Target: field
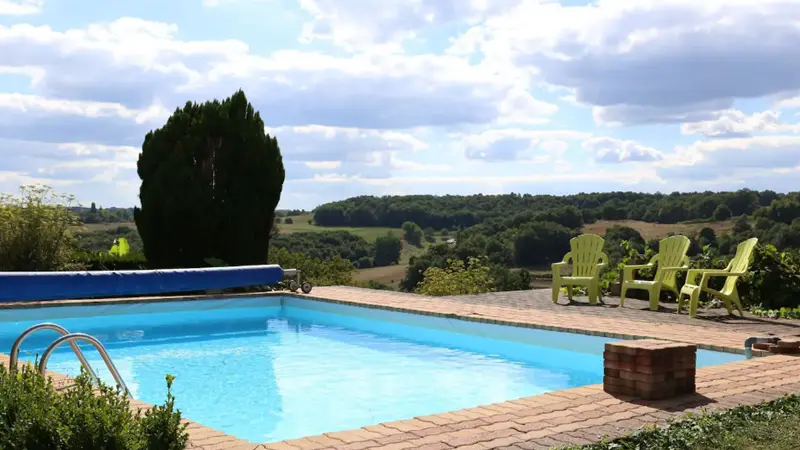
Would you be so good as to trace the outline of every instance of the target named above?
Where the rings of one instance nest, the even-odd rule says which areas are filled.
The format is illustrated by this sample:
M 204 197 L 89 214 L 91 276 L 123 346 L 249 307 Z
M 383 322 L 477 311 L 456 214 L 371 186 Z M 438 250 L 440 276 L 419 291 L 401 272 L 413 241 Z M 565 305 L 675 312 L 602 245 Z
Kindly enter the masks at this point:
M 678 234 L 687 234 L 701 229 L 705 227 L 712 228 L 718 236 L 729 232 L 733 225 L 733 221 L 689 223 L 669 224 L 650 223 L 630 220 L 612 221 L 606 221 L 602 220 L 595 223 L 584 226 L 584 233 L 591 233 L 601 235 L 605 234 L 606 229 L 615 225 L 626 226 L 636 229 L 643 237 L 646 241 L 653 238 L 663 238 L 670 232 Z
M 121 222 L 117 223 L 106 223 L 88 224 L 84 224 L 74 228 L 75 231 L 80 232 L 96 232 L 101 231 L 114 230 L 120 227 L 128 227 L 132 229 L 136 229 L 136 224 L 133 222 Z
M 282 223 L 278 224 L 279 232 L 282 233 L 308 232 L 339 231 L 346 231 L 363 238 L 370 242 L 374 242 L 379 236 L 383 236 L 391 231 L 397 236 L 402 236 L 402 231 L 400 228 L 378 227 L 323 227 L 308 223 L 312 219 L 312 215 L 302 215 L 298 216 L 291 216 L 293 223 L 289 224 Z M 286 218 L 281 218 L 282 222 Z

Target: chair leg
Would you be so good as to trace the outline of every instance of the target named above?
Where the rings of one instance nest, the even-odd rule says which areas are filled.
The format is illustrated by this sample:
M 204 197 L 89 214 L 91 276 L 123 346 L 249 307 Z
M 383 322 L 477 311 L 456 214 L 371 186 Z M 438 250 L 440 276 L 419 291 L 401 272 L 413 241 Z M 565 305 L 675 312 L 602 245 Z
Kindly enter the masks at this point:
M 685 294 L 681 292 L 680 291 L 677 295 L 677 309 L 675 313 L 680 314 L 684 305 L 684 296 Z
M 659 311 L 660 289 L 660 285 L 656 284 L 649 288 L 649 293 L 650 311 Z
M 592 282 L 588 287 L 588 292 L 589 302 L 592 306 L 593 305 L 597 303 L 597 297 L 598 291 L 596 283 Z
M 689 310 L 689 316 L 695 318 L 698 307 L 700 293 L 700 289 L 697 289 L 692 292 L 690 299 Z
M 554 282 L 552 288 L 552 299 L 553 303 L 558 303 L 559 296 L 560 292 L 560 285 Z
M 625 297 L 626 299 L 626 293 L 628 289 L 628 287 L 623 283 L 621 287 L 620 296 L 620 307 L 624 307 Z
M 573 299 L 573 286 L 571 285 L 567 285 L 568 293 L 568 300 L 571 302 Z
M 730 296 L 733 303 L 736 307 L 740 314 L 740 317 L 743 317 L 743 309 L 738 295 L 738 291 L 734 289 L 734 290 Z

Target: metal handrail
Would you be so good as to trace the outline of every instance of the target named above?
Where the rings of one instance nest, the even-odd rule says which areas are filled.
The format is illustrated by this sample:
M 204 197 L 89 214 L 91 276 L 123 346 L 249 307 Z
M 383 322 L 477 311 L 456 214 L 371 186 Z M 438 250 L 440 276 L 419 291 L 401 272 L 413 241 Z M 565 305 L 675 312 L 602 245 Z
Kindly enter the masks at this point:
M 118 386 L 124 390 L 126 396 L 130 397 L 131 395 L 128 388 L 117 369 L 111 360 L 106 349 L 99 340 L 92 336 L 84 333 L 72 333 L 60 337 L 54 341 L 51 345 L 46 348 L 42 355 L 40 363 L 40 371 L 42 375 L 46 375 L 46 367 L 49 359 L 54 350 L 62 344 L 66 342 L 82 341 L 90 343 L 97 349 L 115 380 Z
M 9 365 L 11 370 L 16 370 L 21 344 L 27 337 L 37 331 L 44 330 L 49 330 L 59 332 L 62 336 L 70 334 L 64 327 L 54 323 L 41 323 L 30 327 L 20 334 L 11 347 Z M 99 379 L 81 350 L 75 342 L 70 342 L 70 346 L 83 366 L 95 381 L 99 381 Z

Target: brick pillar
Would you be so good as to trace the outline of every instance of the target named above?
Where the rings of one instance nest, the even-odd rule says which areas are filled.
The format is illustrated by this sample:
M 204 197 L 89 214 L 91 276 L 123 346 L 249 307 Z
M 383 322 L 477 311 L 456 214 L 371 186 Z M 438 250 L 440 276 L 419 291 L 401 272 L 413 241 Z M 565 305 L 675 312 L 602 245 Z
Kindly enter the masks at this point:
M 604 390 L 609 393 L 633 396 L 648 400 L 666 399 L 695 392 L 696 352 L 696 345 L 649 339 L 644 340 L 631 340 L 606 343 L 604 355 Z

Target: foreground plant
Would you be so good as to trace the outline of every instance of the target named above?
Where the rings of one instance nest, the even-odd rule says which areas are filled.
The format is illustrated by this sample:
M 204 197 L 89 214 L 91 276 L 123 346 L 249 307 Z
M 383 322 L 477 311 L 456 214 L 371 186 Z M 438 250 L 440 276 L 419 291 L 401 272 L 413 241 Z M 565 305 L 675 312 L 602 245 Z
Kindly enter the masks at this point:
M 181 422 L 181 412 L 174 408 L 174 396 L 170 393 L 174 377 L 167 375 L 167 402 L 163 405 L 154 407 L 143 414 L 132 410 L 128 399 L 117 389 L 113 389 L 105 385 L 95 386 L 86 372 L 75 378 L 74 386 L 62 392 L 57 392 L 49 379 L 43 377 L 35 366 L 25 365 L 15 372 L 10 372 L 0 364 L 0 449 L 7 450 L 35 449 L 40 450 L 75 450 L 98 449 L 133 450 L 184 450 L 188 442 L 187 425 Z
M 748 450 L 757 448 L 762 450 L 795 448 L 800 441 L 797 437 L 800 433 L 800 396 L 790 395 L 770 402 L 754 405 L 741 406 L 722 412 L 715 413 L 689 414 L 662 427 L 649 426 L 629 436 L 620 439 L 583 446 L 564 447 L 571 450 L 700 450 L 735 449 Z

